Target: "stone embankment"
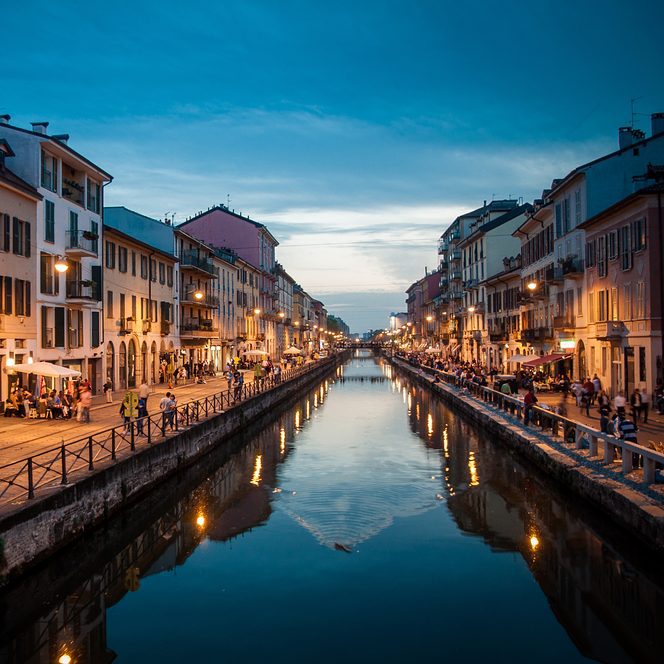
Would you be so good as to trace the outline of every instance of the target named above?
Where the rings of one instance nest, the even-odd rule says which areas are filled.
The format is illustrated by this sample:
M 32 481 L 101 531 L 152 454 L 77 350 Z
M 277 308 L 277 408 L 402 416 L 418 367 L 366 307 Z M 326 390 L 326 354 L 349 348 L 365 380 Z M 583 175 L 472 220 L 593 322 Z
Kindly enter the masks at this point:
M 533 463 L 558 485 L 598 508 L 613 522 L 637 537 L 647 545 L 661 551 L 664 547 L 664 501 L 661 494 L 630 479 L 611 469 L 613 454 L 610 463 L 605 463 L 599 458 L 591 459 L 570 449 L 561 439 L 527 427 L 515 417 L 454 386 L 435 380 L 433 376 L 397 358 L 386 358 L 394 367 L 415 382 L 424 385 L 438 395 L 465 418 L 475 423 L 491 436 Z
M 169 477 L 186 468 L 258 419 L 274 411 L 279 405 L 295 396 L 347 359 L 347 351 L 318 362 L 316 366 L 272 388 L 243 401 L 223 412 L 218 412 L 175 433 L 155 444 L 138 449 L 131 455 L 70 479 L 70 483 L 59 487 L 46 495 L 22 503 L 18 509 L 0 518 L 0 552 L 2 567 L 0 571 L 5 580 L 14 578 L 132 503 Z

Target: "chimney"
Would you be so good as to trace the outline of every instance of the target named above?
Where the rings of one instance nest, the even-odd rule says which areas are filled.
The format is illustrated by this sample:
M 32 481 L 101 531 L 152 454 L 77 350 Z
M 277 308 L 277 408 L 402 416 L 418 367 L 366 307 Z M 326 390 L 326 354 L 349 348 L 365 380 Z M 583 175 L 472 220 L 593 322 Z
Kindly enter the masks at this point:
M 651 120 L 652 134 L 653 136 L 660 133 L 664 132 L 664 113 L 661 112 L 651 114 Z
M 33 122 L 31 123 L 33 132 L 45 135 L 49 122 Z
M 67 145 L 69 138 L 70 138 L 69 134 L 59 134 L 57 135 L 52 135 L 51 138 L 52 138 L 66 145 Z
M 619 149 L 621 150 L 627 148 L 631 146 L 633 142 L 633 136 L 631 127 L 619 127 Z
M 11 117 L 9 114 L 3 114 L 5 115 L 0 115 L 0 124 L 9 124 Z

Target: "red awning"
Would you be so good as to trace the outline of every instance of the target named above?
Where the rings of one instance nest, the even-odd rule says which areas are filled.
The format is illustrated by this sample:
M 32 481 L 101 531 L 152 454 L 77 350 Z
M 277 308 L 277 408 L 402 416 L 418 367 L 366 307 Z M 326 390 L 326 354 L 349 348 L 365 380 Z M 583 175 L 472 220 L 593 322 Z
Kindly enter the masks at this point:
M 534 368 L 546 364 L 566 359 L 572 356 L 569 354 L 554 353 L 554 354 L 545 355 L 523 363 L 522 367 Z

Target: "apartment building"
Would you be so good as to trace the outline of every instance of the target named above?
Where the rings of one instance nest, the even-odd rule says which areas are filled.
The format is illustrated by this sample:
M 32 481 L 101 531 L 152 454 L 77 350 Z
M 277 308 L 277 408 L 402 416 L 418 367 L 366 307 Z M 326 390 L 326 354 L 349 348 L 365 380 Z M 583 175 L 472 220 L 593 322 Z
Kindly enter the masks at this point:
M 588 323 L 585 337 L 577 343 L 585 345 L 587 374 L 597 373 L 606 389 L 614 396 L 619 390 L 629 395 L 635 387 L 645 388 L 651 395 L 658 380 L 662 380 L 663 338 L 662 334 L 663 292 L 662 267 L 663 248 L 662 207 L 664 192 L 664 167 L 660 167 L 660 183 L 645 187 L 584 222 L 580 227 L 586 234 L 586 261 L 585 288 Z
M 249 262 L 238 257 L 236 261 L 236 329 L 237 351 L 240 355 L 243 351 L 260 349 L 270 353 L 265 344 L 265 335 L 262 331 L 261 322 L 263 311 L 260 307 L 261 300 L 260 295 L 260 271 Z
M 32 247 L 32 230 L 37 227 L 37 205 L 42 198 L 37 189 L 13 173 L 6 165 L 7 158 L 15 155 L 7 140 L 0 139 L 0 228 L 2 233 L 0 243 L 0 411 L 4 406 L 5 400 L 19 382 L 34 389 L 34 376 L 15 373 L 11 368 L 17 364 L 30 363 L 40 358 L 37 343 L 37 319 L 35 309 L 35 295 L 33 287 L 37 272 L 37 259 Z
M 160 382 L 160 364 L 163 360 L 175 362 L 180 344 L 174 307 L 178 294 L 178 266 L 173 250 L 173 230 L 171 226 L 123 207 L 104 208 L 104 266 L 103 281 L 105 365 L 105 376 L 117 390 L 136 388 L 143 380 L 149 385 Z
M 40 360 L 55 362 L 79 371 L 90 380 L 94 392 L 99 394 L 103 381 L 103 354 L 101 330 L 102 304 L 102 266 L 101 262 L 103 187 L 113 179 L 108 173 L 69 146 L 68 134 L 48 135 L 48 122 L 34 122 L 29 130 L 10 125 L 8 115 L 0 119 L 0 137 L 9 143 L 14 154 L 6 158 L 6 165 L 19 177 L 37 190 L 41 197 L 37 202 L 37 215 L 35 227 L 19 227 L 19 243 L 29 244 L 38 262 L 38 272 L 33 279 L 36 293 L 34 302 L 37 326 L 37 347 Z
M 277 287 L 278 297 L 277 303 L 279 322 L 277 325 L 277 345 L 279 349 L 279 358 L 282 351 L 293 345 L 293 304 L 295 281 L 287 272 L 282 265 L 277 262 L 276 265 Z
M 223 205 L 217 205 L 188 219 L 178 227 L 211 246 L 228 248 L 258 271 L 258 301 L 255 308 L 260 309 L 261 314 L 257 321 L 257 335 L 260 335 L 267 353 L 274 357 L 277 351 L 278 298 L 275 253 L 278 242 L 265 226 Z
M 237 258 L 235 253 L 227 249 L 213 248 L 213 263 L 216 279 L 213 283 L 217 290 L 214 295 L 214 301 L 217 305 L 217 318 L 219 322 L 218 342 L 211 345 L 211 360 L 216 370 L 222 370 L 231 359 L 235 356 L 237 351 L 236 306 Z

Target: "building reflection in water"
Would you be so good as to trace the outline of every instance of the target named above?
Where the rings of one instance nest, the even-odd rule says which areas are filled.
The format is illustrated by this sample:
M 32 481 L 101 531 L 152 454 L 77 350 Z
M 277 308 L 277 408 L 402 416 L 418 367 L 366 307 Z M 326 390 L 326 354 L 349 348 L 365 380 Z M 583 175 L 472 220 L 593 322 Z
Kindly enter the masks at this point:
M 473 427 L 459 418 L 431 393 L 417 388 L 414 394 L 410 389 L 408 415 L 411 428 L 428 448 L 441 450 L 441 463 L 448 508 L 461 530 L 483 538 L 494 552 L 512 552 L 521 554 L 556 614 L 583 655 L 604 662 L 664 662 L 664 574 L 624 534 L 608 533 L 597 515 L 588 512 L 581 506 L 560 496 L 557 490 L 532 470 L 528 470 L 503 447 L 479 435 Z M 418 409 L 430 413 L 424 426 L 417 420 Z
M 152 575 L 172 572 L 185 562 L 203 540 L 228 541 L 264 524 L 271 516 L 278 464 L 286 460 L 295 433 L 303 426 L 301 419 L 303 410 L 309 418 L 310 399 L 306 398 L 261 431 L 210 474 L 201 476 L 200 464 L 189 470 L 190 484 L 196 488 L 174 501 L 161 501 L 158 516 L 147 524 L 143 518 L 138 534 L 124 522 L 113 542 L 106 542 L 109 552 L 102 558 L 81 555 L 81 570 L 86 568 L 100 570 L 81 581 L 81 575 L 76 573 L 76 552 L 70 552 L 55 559 L 47 569 L 33 575 L 0 596 L 0 662 L 11 664 L 50 664 L 61 661 L 71 664 L 102 664 L 115 660 L 116 654 L 108 648 L 106 637 L 106 610 L 116 604 L 129 592 L 140 591 L 141 580 Z M 321 405 L 334 380 L 327 380 L 313 392 Z M 143 506 L 140 502 L 123 522 L 139 521 Z M 54 581 L 62 582 L 62 587 L 53 586 Z M 25 597 L 34 597 L 34 602 L 26 601 Z

